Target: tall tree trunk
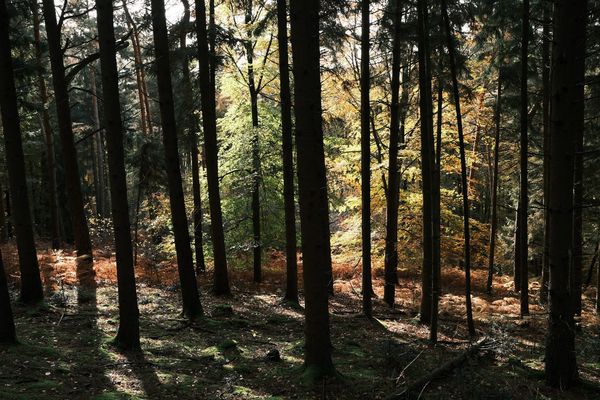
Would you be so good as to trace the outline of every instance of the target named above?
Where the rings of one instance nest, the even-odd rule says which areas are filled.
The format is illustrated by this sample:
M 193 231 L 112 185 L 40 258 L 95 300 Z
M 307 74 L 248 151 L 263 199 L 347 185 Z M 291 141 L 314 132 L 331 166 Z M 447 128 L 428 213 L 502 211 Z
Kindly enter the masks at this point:
M 216 71 L 217 67 L 216 50 L 216 35 L 215 12 L 215 4 L 214 0 L 209 0 L 209 19 L 208 34 L 209 56 L 209 64 L 210 76 L 209 76 L 212 88 L 212 90 L 216 92 Z
M 251 28 L 253 14 L 253 0 L 246 0 L 245 21 L 247 28 L 247 38 L 245 42 L 245 47 L 247 62 L 248 87 L 250 96 L 252 128 L 251 150 L 252 158 L 252 198 L 251 202 L 253 234 L 253 274 L 254 282 L 260 283 L 262 279 L 261 257 L 262 253 L 260 213 L 260 183 L 261 179 L 260 164 L 259 134 L 258 103 L 258 92 L 255 84 L 254 67 L 254 44 L 253 39 L 254 34 Z
M 3 261 L 2 254 L 0 250 L 0 343 L 5 344 L 12 344 L 17 342 L 16 334 L 13 315 L 10 300 L 10 296 L 7 283 Z M 0 15 L 6 8 L 3 0 L 1 0 L 0 9 Z M 0 17 L 0 22 L 5 20 L 1 17 Z M 1 41 L 4 38 L 0 38 Z
M 116 47 L 113 26 L 113 9 L 112 0 L 97 0 L 96 4 L 99 47 L 104 105 L 104 115 L 108 153 L 110 189 L 112 209 L 112 218 L 114 229 L 118 285 L 119 309 L 119 329 L 115 340 L 118 346 L 127 349 L 140 349 L 139 325 L 139 314 L 136 291 L 127 194 L 127 187 L 124 157 L 123 134 L 118 82 L 118 72 L 116 60 Z
M 520 211 L 521 207 L 520 203 L 518 201 L 515 216 L 514 244 L 514 254 L 513 252 L 514 260 L 513 277 L 514 291 L 519 292 L 521 288 L 521 260 L 520 256 L 521 246 L 519 245 L 520 235 L 521 215 Z
M 491 224 L 490 233 L 489 252 L 488 265 L 487 292 L 491 294 L 492 290 L 493 276 L 495 264 L 496 238 L 497 236 L 497 224 L 498 220 L 497 211 L 498 204 L 497 203 L 499 171 L 499 159 L 500 137 L 501 119 L 502 81 L 501 68 L 499 64 L 496 101 L 495 118 L 494 154 L 492 183 L 491 216 Z
M 185 52 L 182 61 L 182 74 L 184 85 L 184 96 L 186 105 L 188 133 L 189 139 L 191 158 L 193 204 L 194 242 L 196 265 L 196 272 L 204 272 L 206 268 L 203 248 L 202 225 L 202 213 L 201 192 L 199 162 L 199 151 L 197 139 L 197 130 L 199 126 L 199 122 L 197 117 L 193 110 L 194 106 L 192 86 L 189 67 L 189 59 L 187 56 L 187 27 L 190 21 L 190 8 L 188 0 L 182 0 L 184 7 L 184 13 L 180 35 L 180 48 Z
M 43 292 L 33 233 L 30 209 L 21 132 L 17 101 L 9 31 L 10 22 L 6 4 L 6 0 L 0 0 L 0 108 L 4 138 L 6 165 L 8 170 L 10 193 L 14 201 L 14 221 L 17 238 L 17 245 L 21 278 L 21 286 L 20 299 L 26 303 L 35 303 L 43 300 Z
M 141 127 L 143 135 L 152 134 L 152 122 L 147 85 L 145 79 L 144 65 L 142 57 L 138 26 L 135 22 L 130 13 L 127 4 L 127 0 L 123 0 L 122 3 L 128 29 L 132 31 L 132 45 L 134 53 L 134 58 L 136 70 L 136 80 L 138 88 L 138 96 L 140 108 Z
M 92 65 L 88 66 L 92 109 L 92 115 L 94 122 L 94 128 L 95 132 L 92 136 L 91 140 L 92 146 L 92 156 L 94 168 L 94 181 L 96 204 L 96 213 L 103 218 L 108 217 L 106 189 L 105 174 L 104 146 L 102 138 L 102 129 L 100 121 L 98 102 L 96 79 L 95 72 Z
M 72 127 L 70 104 L 61 45 L 61 33 L 57 24 L 54 0 L 43 0 L 43 8 L 51 65 L 55 100 L 57 111 L 59 129 L 65 174 L 67 197 L 72 224 L 76 248 L 79 255 L 92 255 L 92 247 L 84 207 L 80 181 L 79 168 Z
M 574 314 L 581 315 L 582 307 L 582 286 L 583 264 L 583 186 L 584 161 L 583 159 L 584 139 L 584 130 L 575 130 L 575 145 L 574 188 L 573 229 L 573 246 L 570 283 L 570 290 L 573 301 Z
M 421 157 L 423 204 L 423 264 L 421 273 L 422 277 L 421 312 L 420 319 L 422 323 L 429 324 L 431 320 L 431 284 L 433 256 L 432 193 L 434 166 L 433 127 L 430 54 L 427 0 L 418 0 L 417 4 L 418 22 L 419 76 L 420 110 L 421 122 Z
M 463 204 L 464 232 L 465 281 L 466 309 L 468 330 L 471 337 L 475 336 L 475 330 L 472 313 L 471 290 L 471 279 L 470 275 L 471 263 L 470 230 L 470 213 L 468 193 L 467 168 L 466 166 L 465 147 L 460 104 L 460 97 L 456 67 L 455 58 L 455 51 L 453 38 L 450 21 L 448 15 L 446 0 L 442 0 L 441 4 L 445 30 L 446 40 L 449 56 L 450 71 L 452 78 L 454 103 L 455 101 L 457 127 L 459 139 L 459 143 L 461 170 L 461 180 Z
M 598 260 L 600 248 L 600 241 L 599 239 L 596 243 L 595 249 L 593 255 L 588 271 L 587 277 L 585 281 L 585 285 L 586 287 L 590 285 L 593 273 L 593 271 Z
M 296 135 L 301 229 L 302 241 L 305 306 L 305 367 L 309 375 L 316 378 L 326 375 L 331 375 L 334 371 L 331 355 L 332 349 L 329 324 L 328 301 L 329 272 L 331 268 L 330 237 L 326 171 L 323 139 L 320 72 L 319 21 L 320 0 L 291 0 L 290 5 L 293 70 L 295 81 L 295 101 Z
M 362 295 L 363 313 L 368 317 L 372 317 L 372 305 L 371 298 L 373 291 L 372 287 L 371 264 L 371 203 L 370 199 L 371 169 L 370 164 L 371 160 L 370 141 L 370 64 L 369 51 L 370 53 L 369 33 L 370 29 L 369 0 L 362 0 L 361 5 L 362 28 L 361 29 L 361 75 L 360 79 L 361 93 L 361 108 L 360 112 L 361 122 L 361 188 L 362 210 Z
M 384 269 L 384 300 L 391 308 L 395 304 L 395 288 L 397 281 L 398 249 L 397 247 L 398 237 L 399 178 L 398 157 L 400 143 L 399 136 L 399 121 L 400 107 L 399 100 L 401 60 L 401 33 L 400 26 L 402 15 L 402 7 L 399 0 L 393 0 L 393 9 L 392 67 L 391 86 L 390 127 L 389 149 L 387 194 L 386 215 L 386 235 Z M 403 89 L 403 96 L 407 91 Z
M 578 377 L 575 347 L 575 336 L 573 306 L 573 297 L 569 286 L 573 249 L 573 214 L 574 198 L 573 194 L 576 151 L 576 139 L 584 127 L 584 90 L 587 8 L 587 0 L 576 0 L 568 3 L 555 1 L 553 20 L 552 79 L 550 131 L 551 135 L 551 163 L 550 175 L 551 179 L 549 204 L 550 218 L 550 240 L 549 323 L 546 343 L 545 366 L 546 381 L 551 386 L 566 389 L 575 384 Z
M 6 243 L 8 238 L 6 217 L 4 207 L 4 191 L 2 185 L 2 180 L 0 177 L 0 244 Z M 2 128 L 1 123 L 0 128 Z
M 207 29 L 206 24 L 206 8 L 203 0 L 196 0 L 196 21 L 201 99 L 201 104 L 203 120 L 206 168 L 211 219 L 211 227 L 214 263 L 214 291 L 216 295 L 230 294 L 223 226 L 219 186 L 218 163 L 218 153 L 215 98 L 215 85 L 210 80 L 209 53 Z
M 42 54 L 40 29 L 39 8 L 38 2 L 35 0 L 30 2 L 33 16 L 34 39 L 37 73 L 37 80 L 40 99 L 42 106 L 41 114 L 42 128 L 44 134 L 46 149 L 46 171 L 48 182 L 48 201 L 51 217 L 51 226 L 52 248 L 56 249 L 60 248 L 60 230 L 59 215 L 57 199 L 56 174 L 56 168 L 54 148 L 54 139 L 48 109 L 48 96 L 46 83 L 44 77 L 44 70 Z
M 519 200 L 520 204 L 519 211 L 520 222 L 519 229 L 519 239 L 517 244 L 520 248 L 519 256 L 520 258 L 520 277 L 521 281 L 520 296 L 520 311 L 521 315 L 525 315 L 529 314 L 528 271 L 528 163 L 528 95 L 527 88 L 528 66 L 529 24 L 529 0 L 523 0 L 521 58 L 520 117 L 520 191 Z
M 172 85 L 170 71 L 168 35 L 165 16 L 164 0 L 151 0 L 154 45 L 156 57 L 156 64 L 163 142 L 165 153 L 170 205 L 177 257 L 178 268 L 183 300 L 183 312 L 189 319 L 194 319 L 203 313 L 199 297 L 197 282 L 195 276 L 183 193 L 178 146 Z
M 551 146 L 550 123 L 549 119 L 550 115 L 550 93 L 551 89 L 550 76 L 550 35 L 550 27 L 551 23 L 550 18 L 551 2 L 542 2 L 543 12 L 542 53 L 542 79 L 543 101 L 543 113 L 542 117 L 543 125 L 543 150 L 544 154 L 543 161 L 544 225 L 544 236 L 541 283 L 539 294 L 541 303 L 545 304 L 548 300 L 548 291 L 549 269 L 550 223 L 549 219 L 550 215 L 549 209 L 550 179 L 550 156 Z
M 439 301 L 440 296 L 441 266 L 441 195 L 440 191 L 441 173 L 441 156 L 442 134 L 443 110 L 443 88 L 441 78 L 443 70 L 440 58 L 437 94 L 437 112 L 436 145 L 432 189 L 432 241 L 433 245 L 432 260 L 432 274 L 431 287 L 432 305 L 430 331 L 430 340 L 433 344 L 437 342 Z
M 277 24 L 278 32 L 277 36 L 279 47 L 278 51 L 279 59 L 280 91 L 281 118 L 282 124 L 282 146 L 284 198 L 286 253 L 286 280 L 285 299 L 298 304 L 297 261 L 297 247 L 294 194 L 294 171 L 292 125 L 291 108 L 291 96 L 289 72 L 288 45 L 287 20 L 287 0 L 277 0 Z

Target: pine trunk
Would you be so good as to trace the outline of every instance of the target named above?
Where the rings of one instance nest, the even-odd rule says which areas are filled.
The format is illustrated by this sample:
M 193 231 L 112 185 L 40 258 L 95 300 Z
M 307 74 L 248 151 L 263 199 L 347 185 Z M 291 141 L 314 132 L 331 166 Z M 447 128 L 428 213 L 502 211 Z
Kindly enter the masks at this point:
M 322 122 L 320 66 L 319 25 L 320 0 L 291 0 L 290 5 L 292 51 L 293 59 L 293 72 L 295 80 L 295 99 L 296 137 L 303 262 L 303 272 L 305 303 L 305 372 L 314 378 L 333 374 L 332 349 L 329 324 L 328 301 L 329 273 L 331 266 L 329 216 Z
M 65 76 L 65 70 L 61 45 L 61 34 L 56 18 L 54 0 L 43 0 L 43 10 L 50 56 L 54 92 L 63 157 L 66 184 L 67 198 L 72 224 L 75 243 L 78 255 L 92 255 L 92 247 L 85 213 L 79 172 L 79 168 L 72 127 L 71 112 L 67 82 Z
M 17 237 L 17 245 L 21 278 L 21 285 L 20 300 L 26 303 L 35 303 L 43 300 L 43 291 L 36 251 L 30 211 L 22 139 L 18 109 L 9 31 L 9 16 L 5 0 L 0 0 L 0 108 L 4 138 L 6 165 L 8 171 L 10 192 L 14 201 L 13 220 Z
M 112 100 L 104 102 L 104 117 L 108 150 L 109 178 L 112 209 L 112 218 L 114 229 L 119 305 L 119 327 L 115 342 L 122 348 L 140 350 L 139 323 L 139 314 L 135 281 L 133 258 L 133 252 L 131 240 L 123 140 L 123 126 L 121 118 L 121 110 L 119 97 L 118 74 L 116 59 L 116 47 L 113 26 L 113 9 L 112 0 L 97 0 L 96 5 L 97 12 L 98 40 L 100 48 L 100 57 L 103 98 Z
M 163 142 L 165 154 L 171 214 L 181 288 L 184 314 L 190 319 L 194 319 L 202 315 L 202 311 L 194 269 L 185 207 L 180 165 L 172 86 L 170 71 L 168 35 L 165 17 L 164 0 L 152 0 L 152 19 L 156 64 Z
M 448 15 L 446 0 L 442 0 L 441 4 L 445 30 L 447 48 L 449 55 L 449 63 L 453 87 L 453 94 L 456 112 L 456 118 L 459 141 L 460 158 L 461 168 L 461 182 L 463 206 L 464 236 L 465 288 L 467 322 L 469 334 L 472 338 L 475 334 L 475 330 L 472 313 L 471 290 L 471 279 L 470 275 L 471 263 L 470 226 L 470 213 L 468 193 L 468 186 L 465 148 L 460 101 L 460 97 L 456 67 L 455 58 L 455 51 L 450 21 Z
M 209 79 L 211 75 L 207 29 L 206 24 L 206 9 L 204 0 L 196 0 L 196 21 L 201 98 L 201 104 L 203 120 L 206 166 L 208 189 L 214 262 L 214 292 L 218 295 L 230 294 L 225 246 L 219 185 L 218 164 L 218 152 L 215 99 L 215 83 Z
M 277 0 L 277 20 L 279 51 L 280 97 L 282 129 L 282 146 L 284 198 L 285 224 L 286 250 L 286 280 L 285 299 L 298 304 L 297 261 L 297 248 L 294 191 L 294 172 L 291 101 L 289 70 L 287 22 L 287 0 Z
M 441 176 L 441 156 L 442 134 L 443 110 L 443 90 L 441 78 L 443 69 L 440 61 L 437 94 L 437 113 L 436 144 L 434 170 L 432 189 L 432 240 L 433 244 L 432 261 L 432 274 L 431 287 L 432 305 L 430 331 L 430 339 L 432 343 L 437 343 L 439 302 L 440 295 L 441 267 L 441 194 L 440 190 Z
M 573 297 L 569 286 L 573 249 L 573 232 L 574 180 L 576 139 L 584 127 L 584 96 L 585 52 L 587 12 L 587 0 L 577 0 L 568 3 L 558 2 L 554 4 L 551 94 L 551 114 L 550 121 L 551 143 L 550 175 L 551 179 L 549 203 L 550 221 L 550 242 L 549 321 L 545 357 L 545 371 L 547 384 L 562 390 L 567 389 L 576 383 L 578 377 L 575 346 L 575 332 L 573 306 Z

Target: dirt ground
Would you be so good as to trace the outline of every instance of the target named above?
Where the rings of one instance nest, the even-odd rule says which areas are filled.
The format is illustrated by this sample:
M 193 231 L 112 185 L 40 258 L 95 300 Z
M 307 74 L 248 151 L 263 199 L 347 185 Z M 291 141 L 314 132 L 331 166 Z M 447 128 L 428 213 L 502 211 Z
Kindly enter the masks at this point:
M 374 321 L 360 315 L 360 277 L 349 278 L 341 266 L 334 269 L 335 277 L 335 294 L 330 303 L 333 358 L 338 375 L 310 387 L 302 378 L 303 340 L 303 310 L 282 302 L 283 260 L 279 254 L 270 255 L 263 285 L 251 284 L 250 272 L 235 271 L 231 274 L 233 295 L 229 297 L 212 297 L 210 272 L 200 276 L 201 298 L 207 317 L 191 325 L 181 317 L 176 271 L 172 266 L 141 265 L 137 270 L 143 352 L 139 354 L 122 354 L 110 344 L 118 325 L 117 293 L 114 281 L 114 256 L 101 252 L 95 252 L 95 285 L 79 290 L 75 257 L 71 253 L 40 251 L 40 260 L 46 293 L 46 303 L 34 308 L 13 304 L 20 345 L 0 348 L 0 400 L 82 399 L 380 399 L 402 388 L 465 351 L 469 344 L 464 317 L 463 272 L 457 269 L 445 269 L 443 273 L 444 292 L 440 306 L 440 342 L 433 348 L 428 341 L 428 327 L 418 324 L 419 278 L 405 272 L 397 289 L 398 305 L 393 311 L 382 303 L 382 279 L 375 277 Z M 430 382 L 411 398 L 426 399 L 600 399 L 600 320 L 592 311 L 593 289 L 585 292 L 583 315 L 579 318 L 576 344 L 580 375 L 586 384 L 567 392 L 546 387 L 542 378 L 546 314 L 537 301 L 538 281 L 531 279 L 531 316 L 519 318 L 519 304 L 508 276 L 495 277 L 493 296 L 483 294 L 486 271 L 475 269 L 473 303 L 478 338 L 489 338 L 477 355 L 442 379 Z M 18 273 L 14 248 L 7 245 L 3 250 L 14 298 L 17 294 Z

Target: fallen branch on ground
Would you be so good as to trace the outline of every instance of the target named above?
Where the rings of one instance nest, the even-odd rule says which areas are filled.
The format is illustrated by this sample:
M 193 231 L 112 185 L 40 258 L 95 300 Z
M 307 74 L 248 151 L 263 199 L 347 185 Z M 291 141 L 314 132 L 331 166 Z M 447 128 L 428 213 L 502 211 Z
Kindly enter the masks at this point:
M 402 390 L 391 394 L 384 399 L 387 400 L 394 400 L 405 399 L 412 393 L 419 393 L 432 381 L 436 380 L 446 375 L 453 370 L 466 362 L 471 357 L 478 353 L 483 346 L 489 342 L 487 338 L 484 338 L 471 346 L 463 353 L 451 360 L 443 364 L 428 374 L 420 378 L 406 387 Z

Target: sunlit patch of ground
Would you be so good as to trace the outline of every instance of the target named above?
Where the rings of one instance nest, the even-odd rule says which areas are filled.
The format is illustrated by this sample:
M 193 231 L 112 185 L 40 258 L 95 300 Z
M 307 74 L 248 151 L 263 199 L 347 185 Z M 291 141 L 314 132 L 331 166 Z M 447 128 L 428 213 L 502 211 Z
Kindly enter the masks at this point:
M 42 251 L 39 256 L 48 301 L 39 307 L 29 308 L 14 304 L 20 346 L 0 348 L 0 399 L 14 400 L 69 399 L 323 399 L 378 399 L 430 372 L 434 368 L 464 351 L 468 343 L 464 318 L 464 272 L 454 268 L 445 269 L 442 277 L 444 293 L 440 303 L 440 343 L 432 348 L 428 341 L 428 327 L 419 324 L 420 282 L 418 275 L 405 271 L 400 274 L 397 307 L 391 310 L 382 302 L 383 286 L 380 278 L 375 278 L 374 321 L 367 320 L 360 313 L 360 277 L 348 273 L 348 266 L 334 267 L 336 293 L 330 303 L 334 364 L 341 375 L 309 388 L 300 379 L 303 354 L 303 309 L 282 302 L 284 258 L 276 253 L 266 256 L 265 282 L 259 286 L 251 282 L 251 271 L 232 271 L 233 296 L 218 298 L 211 295 L 210 271 L 199 279 L 206 317 L 191 325 L 181 317 L 177 274 L 175 266 L 153 266 L 143 260 L 137 271 L 143 353 L 139 354 L 121 354 L 110 344 L 118 326 L 114 257 L 107 251 L 96 251 L 94 266 L 97 288 L 78 290 L 75 258 L 72 253 Z M 431 383 L 422 394 L 421 399 L 598 399 L 591 388 L 579 388 L 567 393 L 548 389 L 538 377 L 543 369 L 543 346 L 547 318 L 537 300 L 538 283 L 532 280 L 531 315 L 520 319 L 519 302 L 509 277 L 495 277 L 493 296 L 483 293 L 486 271 L 476 269 L 473 274 L 473 308 L 478 335 L 490 337 L 492 345 L 446 378 Z M 581 377 L 600 386 L 600 350 L 599 320 L 592 311 L 591 299 L 595 292 L 588 289 L 585 299 L 585 310 L 578 322 L 577 350 Z M 14 246 L 3 247 L 12 291 L 16 295 L 18 276 Z M 270 350 L 278 350 L 281 361 L 272 361 L 266 356 Z

